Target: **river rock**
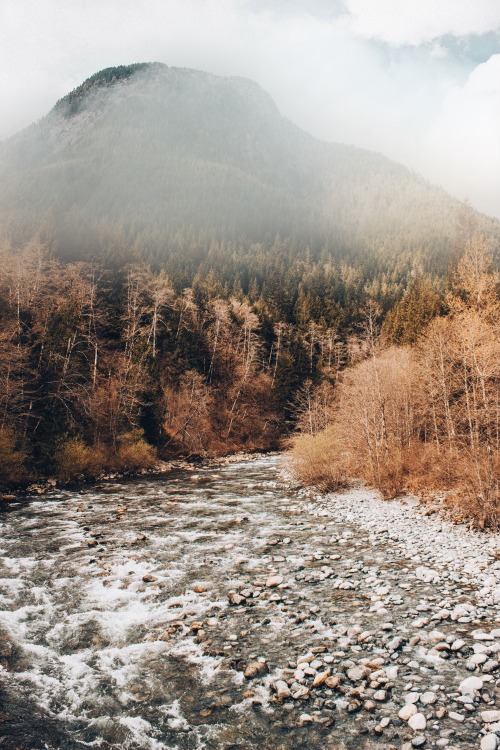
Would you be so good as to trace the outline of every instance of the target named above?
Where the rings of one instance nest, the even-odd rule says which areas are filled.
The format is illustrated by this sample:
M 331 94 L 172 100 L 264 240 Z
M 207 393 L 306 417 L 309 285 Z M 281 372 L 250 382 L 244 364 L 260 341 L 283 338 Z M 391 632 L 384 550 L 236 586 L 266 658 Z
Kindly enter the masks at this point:
M 273 685 L 274 689 L 279 700 L 283 700 L 290 697 L 291 692 L 287 684 L 284 680 L 277 680 Z
M 416 731 L 423 731 L 426 727 L 426 720 L 424 714 L 417 712 L 408 719 L 408 724 L 411 728 Z
M 435 692 L 431 691 L 426 691 L 420 696 L 420 700 L 422 704 L 426 705 L 430 705 L 434 704 L 437 700 L 437 696 Z
M 498 744 L 498 739 L 497 735 L 493 733 L 486 734 L 481 740 L 480 749 L 483 750 L 497 750 Z
M 269 577 L 266 579 L 266 587 L 271 588 L 276 587 L 282 584 L 284 580 L 282 576 L 278 575 L 274 575 Z
M 371 674 L 371 670 L 367 667 L 362 665 L 358 665 L 347 670 L 347 675 L 350 680 L 354 682 L 360 681 L 365 679 Z
M 228 593 L 228 599 L 231 605 L 238 605 L 244 602 L 245 602 L 245 598 L 235 591 L 231 591 L 229 592 Z
M 402 707 L 398 713 L 399 718 L 404 721 L 408 721 L 413 715 L 417 714 L 418 710 L 413 703 L 408 703 Z
M 475 691 L 480 691 L 483 687 L 483 681 L 481 678 L 474 676 L 467 678 L 461 682 L 459 688 L 459 692 L 463 695 L 474 695 Z
M 431 583 L 439 580 L 439 574 L 434 570 L 430 568 L 424 566 L 420 566 L 415 569 L 415 574 L 418 579 L 426 583 Z
M 321 685 L 326 681 L 330 674 L 330 670 L 328 669 L 324 671 L 316 674 L 313 681 L 313 687 L 317 687 Z
M 488 710 L 481 712 L 481 718 L 484 723 L 493 724 L 491 723 L 500 722 L 500 710 Z
M 248 664 L 244 671 L 244 675 L 247 679 L 251 679 L 262 675 L 266 673 L 267 669 L 266 663 L 261 661 L 256 661 Z

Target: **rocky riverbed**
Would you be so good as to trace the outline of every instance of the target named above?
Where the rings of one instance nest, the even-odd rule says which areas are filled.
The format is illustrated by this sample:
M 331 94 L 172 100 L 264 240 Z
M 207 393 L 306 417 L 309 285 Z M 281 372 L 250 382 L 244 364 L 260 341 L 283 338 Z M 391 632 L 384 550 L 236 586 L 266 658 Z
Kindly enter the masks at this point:
M 186 750 L 353 748 L 496 748 L 500 741 L 500 564 L 496 537 L 453 525 L 410 500 L 386 502 L 361 489 L 334 496 L 314 497 L 280 482 L 280 457 L 265 457 L 219 467 L 179 471 L 160 479 L 143 478 L 72 493 L 54 491 L 47 499 L 12 504 L 0 513 L 0 665 L 0 747 L 23 750 L 83 747 Z

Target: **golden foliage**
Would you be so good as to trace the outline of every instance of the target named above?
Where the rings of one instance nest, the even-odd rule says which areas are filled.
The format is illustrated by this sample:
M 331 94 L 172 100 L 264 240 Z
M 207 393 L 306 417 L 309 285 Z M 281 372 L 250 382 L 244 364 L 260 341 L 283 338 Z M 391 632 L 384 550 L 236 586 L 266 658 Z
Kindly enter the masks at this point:
M 369 356 L 346 371 L 339 386 L 333 426 L 314 436 L 296 440 L 292 453 L 296 472 L 305 483 L 330 486 L 330 473 L 337 474 L 340 465 L 348 475 L 359 477 L 376 487 L 388 498 L 407 491 L 447 490 L 461 517 L 466 517 L 479 527 L 500 527 L 500 314 L 498 276 L 490 270 L 483 238 L 468 238 L 463 258 L 459 261 L 454 291 L 448 299 L 449 315 L 433 320 L 415 347 L 378 350 L 372 336 Z
M 56 475 L 59 480 L 63 482 L 68 482 L 80 479 L 92 479 L 97 477 L 101 472 L 106 463 L 106 454 L 103 448 L 99 445 L 91 447 L 86 445 L 81 439 L 73 438 L 61 443 L 55 453 L 54 458 L 56 465 Z

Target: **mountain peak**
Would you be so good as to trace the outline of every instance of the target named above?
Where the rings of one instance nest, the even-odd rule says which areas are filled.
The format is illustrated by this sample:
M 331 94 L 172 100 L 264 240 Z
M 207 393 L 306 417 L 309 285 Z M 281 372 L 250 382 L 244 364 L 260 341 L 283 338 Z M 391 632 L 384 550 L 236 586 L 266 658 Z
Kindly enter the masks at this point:
M 67 117 L 77 114 L 81 109 L 85 98 L 92 92 L 105 88 L 111 87 L 121 81 L 128 80 L 137 73 L 145 71 L 152 68 L 161 66 L 167 69 L 167 66 L 161 63 L 136 63 L 129 65 L 123 65 L 106 68 L 97 72 L 88 78 L 81 84 L 59 100 L 54 107 L 54 111 Z

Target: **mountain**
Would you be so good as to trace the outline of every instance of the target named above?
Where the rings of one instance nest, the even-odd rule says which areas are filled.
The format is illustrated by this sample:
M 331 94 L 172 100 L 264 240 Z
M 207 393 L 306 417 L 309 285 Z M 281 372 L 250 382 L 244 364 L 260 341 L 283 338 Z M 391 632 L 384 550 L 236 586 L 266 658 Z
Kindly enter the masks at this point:
M 43 226 L 56 237 L 61 255 L 73 257 L 95 252 L 113 243 L 138 246 L 141 252 L 163 255 L 174 234 L 186 231 L 229 240 L 269 241 L 279 234 L 312 246 L 335 245 L 341 253 L 375 251 L 390 246 L 395 252 L 427 249 L 432 254 L 446 251 L 453 233 L 458 202 L 404 167 L 374 153 L 345 145 L 322 143 L 283 118 L 271 98 L 256 84 L 243 78 L 225 78 L 194 70 L 174 68 L 156 62 L 104 69 L 59 101 L 46 117 L 0 145 L 0 215 L 8 233 L 19 241 Z

